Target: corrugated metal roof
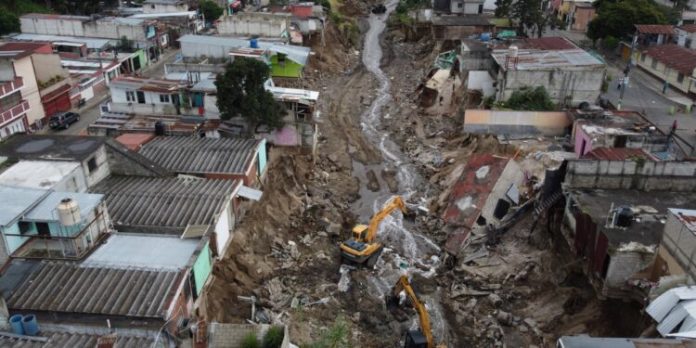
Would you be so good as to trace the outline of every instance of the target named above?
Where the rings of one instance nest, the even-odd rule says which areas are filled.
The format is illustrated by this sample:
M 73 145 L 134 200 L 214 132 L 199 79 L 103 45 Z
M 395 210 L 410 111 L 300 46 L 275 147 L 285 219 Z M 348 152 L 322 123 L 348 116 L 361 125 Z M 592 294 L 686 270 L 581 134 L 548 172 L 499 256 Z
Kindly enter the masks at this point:
M 522 41 L 521 48 L 528 48 L 546 50 L 561 50 L 576 49 L 580 48 L 566 38 L 562 37 L 542 37 L 540 38 L 527 38 Z
M 199 240 L 183 240 L 176 236 L 149 235 L 126 233 L 114 233 L 103 244 L 82 263 L 83 266 L 92 267 L 143 267 L 154 270 L 180 270 L 185 268 L 195 251 Z
M 75 263 L 57 262 L 42 262 L 12 293 L 7 300 L 9 310 L 27 310 L 72 313 L 128 316 L 137 317 L 164 318 L 166 314 L 167 297 L 176 285 L 177 271 L 156 271 L 127 268 L 105 268 L 81 267 Z
M 670 35 L 674 34 L 674 26 L 670 25 L 643 24 L 636 24 L 635 26 L 638 32 L 644 34 L 661 34 Z
M 597 56 L 593 55 L 586 51 L 581 49 L 555 50 L 520 49 L 516 59 L 509 56 L 509 50 L 494 50 L 492 54 L 493 58 L 500 67 L 506 70 L 537 70 L 560 67 L 602 66 L 606 65 Z
M 444 249 L 453 254 L 457 254 L 468 235 L 472 226 L 478 218 L 484 205 L 508 162 L 508 159 L 495 157 L 490 154 L 471 155 L 467 162 L 462 175 L 454 185 L 449 198 L 449 203 L 442 216 L 447 224 L 458 228 L 456 232 L 450 234 Z
M 658 159 L 646 152 L 641 148 L 596 148 L 586 154 L 581 158 L 585 159 L 606 160 L 624 161 L 630 159 L 636 159 L 640 158 L 653 161 Z
M 662 335 L 666 335 L 670 333 L 689 316 L 696 318 L 696 287 L 689 287 L 685 286 L 671 289 L 656 298 L 646 307 L 646 311 L 658 324 L 657 329 Z
M 642 53 L 654 58 L 668 67 L 677 71 L 687 76 L 691 76 L 696 66 L 696 52 L 692 50 L 673 44 L 666 44 L 668 45 L 651 46 Z
M 149 226 L 156 228 L 172 228 L 172 232 L 177 233 L 183 232 L 187 225 L 213 225 L 226 204 L 231 200 L 233 192 L 241 185 L 240 181 L 219 180 L 192 178 L 162 178 L 129 176 L 125 177 L 112 177 L 104 180 L 90 190 L 94 192 L 104 193 L 106 197 L 106 204 L 113 222 L 117 229 L 129 232 L 147 232 L 147 227 L 143 230 L 137 229 Z
M 671 208 L 667 210 L 675 216 L 678 220 L 682 222 L 686 228 L 695 233 L 696 233 L 696 210 L 690 209 L 685 209 Z
M 85 334 L 65 332 L 42 332 L 40 336 L 22 336 L 4 335 L 0 332 L 0 346 L 7 348 L 65 348 L 88 347 L 96 347 L 100 335 Z M 154 342 L 154 337 L 143 337 L 125 336 L 121 334 L 117 336 L 114 348 L 130 348 L 151 347 Z M 155 347 L 164 347 L 161 343 Z M 45 340 L 36 340 L 36 338 Z
M 690 33 L 692 33 L 696 32 L 696 24 L 686 24 L 679 27 L 678 28 Z
M 16 219 L 26 213 L 38 203 L 43 197 L 47 195 L 49 191 L 45 190 L 27 188 L 13 187 L 0 185 L 0 198 L 2 201 L 2 209 L 0 209 L 0 226 L 5 226 L 11 223 Z
M 111 40 L 107 39 L 87 37 L 77 37 L 54 35 L 50 35 L 26 33 L 22 33 L 11 36 L 10 39 L 21 41 L 40 41 L 51 42 L 55 44 L 66 42 L 67 43 L 72 43 L 85 44 L 90 49 L 100 49 L 110 44 Z
M 249 169 L 254 159 L 259 141 L 252 139 L 230 138 L 221 138 L 217 139 L 192 137 L 173 137 L 164 136 L 156 138 L 143 146 L 139 153 L 169 170 L 180 173 L 237 174 L 244 175 Z

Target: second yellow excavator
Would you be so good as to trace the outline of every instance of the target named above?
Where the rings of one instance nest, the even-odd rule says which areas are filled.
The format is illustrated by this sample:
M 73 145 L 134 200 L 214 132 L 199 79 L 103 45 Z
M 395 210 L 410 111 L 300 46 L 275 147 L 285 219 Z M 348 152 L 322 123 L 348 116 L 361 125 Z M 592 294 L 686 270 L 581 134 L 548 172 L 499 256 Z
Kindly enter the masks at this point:
M 393 314 L 395 309 L 401 307 L 403 302 L 408 301 L 418 314 L 420 326 L 420 330 L 408 330 L 403 348 L 448 348 L 443 344 L 435 345 L 431 327 L 430 318 L 424 303 L 419 300 L 409 281 L 407 276 L 402 275 L 392 289 L 390 294 L 385 297 L 387 307 Z M 402 294 L 407 298 L 402 299 Z
M 372 268 L 378 260 L 383 248 L 383 244 L 375 240 L 379 226 L 383 219 L 396 209 L 399 209 L 406 215 L 408 211 L 404 202 L 400 196 L 395 196 L 385 207 L 374 215 L 368 225 L 359 224 L 354 227 L 352 231 L 352 238 L 340 244 L 342 259 L 347 263 L 362 265 Z

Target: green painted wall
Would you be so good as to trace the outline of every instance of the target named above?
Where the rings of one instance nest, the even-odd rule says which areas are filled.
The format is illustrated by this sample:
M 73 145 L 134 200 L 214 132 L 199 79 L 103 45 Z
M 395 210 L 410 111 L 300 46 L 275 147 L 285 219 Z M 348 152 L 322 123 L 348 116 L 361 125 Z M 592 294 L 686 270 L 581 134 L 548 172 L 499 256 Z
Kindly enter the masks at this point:
M 193 272 L 195 284 L 196 296 L 200 295 L 200 293 L 206 281 L 212 270 L 211 257 L 209 243 L 206 243 L 203 249 L 199 255 L 193 267 Z
M 304 66 L 293 61 L 286 57 L 285 62 L 282 66 L 278 63 L 278 54 L 271 56 L 271 75 L 274 77 L 285 77 L 298 78 L 302 76 L 302 71 Z
M 136 56 L 140 63 L 141 69 L 147 66 L 148 64 L 147 57 L 146 59 L 145 51 L 141 49 L 140 49 L 134 53 L 136 53 Z

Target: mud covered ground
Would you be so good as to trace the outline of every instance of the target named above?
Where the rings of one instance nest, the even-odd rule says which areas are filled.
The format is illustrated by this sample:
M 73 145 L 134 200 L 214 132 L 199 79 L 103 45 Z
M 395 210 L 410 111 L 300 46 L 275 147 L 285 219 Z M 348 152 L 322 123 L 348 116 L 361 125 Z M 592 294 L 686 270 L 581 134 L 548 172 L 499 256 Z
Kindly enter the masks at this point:
M 370 200 L 370 192 L 395 192 L 396 169 L 393 162 L 386 162 L 373 139 L 366 137 L 360 119 L 377 95 L 378 81 L 360 62 L 359 48 L 350 47 L 335 27 L 328 25 L 324 48 L 315 42 L 312 63 L 307 67 L 303 87 L 320 91 L 319 124 L 321 135 L 316 157 L 278 148 L 272 149 L 261 201 L 252 206 L 236 230 L 227 255 L 215 265 L 213 282 L 205 294 L 204 316 L 220 322 L 243 322 L 249 318 L 251 306 L 236 296 L 256 296 L 266 318 L 274 322 L 289 324 L 293 344 L 313 342 L 340 315 L 350 324 L 351 343 L 356 347 L 397 347 L 405 329 L 415 328 L 415 320 L 397 321 L 386 310 L 383 299 L 374 286 L 375 279 L 385 279 L 375 270 L 352 270 L 346 292 L 338 288 L 342 278 L 338 244 L 349 237 L 350 228 L 357 222 L 365 222 L 365 213 L 355 207 Z M 640 322 L 626 322 L 626 314 L 620 326 L 612 313 L 639 313 L 628 304 L 599 302 L 583 276 L 574 267 L 570 254 L 542 222 L 531 234 L 532 215 L 515 225 L 493 248 L 473 243 L 456 262 L 434 248 L 424 258 L 440 258 L 436 274 L 428 278 L 415 274 L 413 285 L 432 311 L 436 339 L 454 347 L 491 347 L 554 346 L 557 336 L 578 333 L 601 335 L 635 335 L 641 331 Z M 461 174 L 468 157 L 473 153 L 490 153 L 503 156 L 524 158 L 527 154 L 510 145 L 502 145 L 493 137 L 461 134 L 463 107 L 467 102 L 463 89 L 457 90 L 453 107 L 441 113 L 426 112 L 417 106 L 417 87 L 430 69 L 438 49 L 430 38 L 406 43 L 398 28 L 389 28 L 382 38 L 384 53 L 380 66 L 391 82 L 391 100 L 383 110 L 379 131 L 388 135 L 423 181 L 410 200 L 430 212 L 406 226 L 439 246 L 446 240 L 447 231 L 438 216 L 446 204 L 450 186 Z M 355 13 L 366 13 L 366 6 L 348 2 L 345 6 Z M 390 263 L 395 256 L 386 253 L 378 267 Z M 374 176 L 360 171 L 371 166 L 378 166 Z M 482 255 L 468 261 L 466 255 Z

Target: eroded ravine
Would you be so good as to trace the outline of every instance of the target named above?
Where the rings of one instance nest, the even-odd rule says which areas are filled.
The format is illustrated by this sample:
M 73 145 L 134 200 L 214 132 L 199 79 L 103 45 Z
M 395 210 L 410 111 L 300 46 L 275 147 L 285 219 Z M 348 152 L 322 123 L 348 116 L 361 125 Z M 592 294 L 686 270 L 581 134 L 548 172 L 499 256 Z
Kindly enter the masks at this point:
M 391 86 L 390 79 L 380 67 L 382 58 L 381 36 L 385 29 L 388 16 L 397 6 L 399 0 L 390 0 L 385 3 L 387 11 L 383 14 L 371 14 L 368 19 L 369 28 L 365 35 L 362 59 L 365 68 L 376 78 L 378 85 L 375 97 L 368 109 L 362 114 L 360 119 L 363 136 L 379 150 L 382 156 L 382 163 L 372 164 L 353 161 L 352 175 L 361 180 L 360 199 L 353 204 L 353 212 L 360 217 L 361 221 L 368 221 L 372 215 L 381 209 L 384 204 L 394 196 L 387 184 L 379 174 L 386 168 L 396 170 L 396 177 L 398 184 L 398 194 L 411 203 L 417 205 L 424 202 L 417 201 L 415 197 L 423 197 L 427 183 L 418 174 L 416 169 L 391 139 L 388 131 L 381 124 L 383 120 L 383 110 L 393 99 L 390 93 Z M 383 220 L 378 233 L 378 239 L 386 246 L 374 270 L 367 276 L 368 284 L 372 289 L 371 293 L 383 298 L 402 274 L 418 274 L 428 279 L 434 276 L 440 263 L 440 248 L 427 237 L 415 231 L 415 227 L 405 222 L 399 213 L 395 213 Z M 439 290 L 432 294 L 419 294 L 427 304 L 435 337 L 444 341 L 447 330 L 439 301 Z M 342 291 L 347 291 L 350 285 L 350 270 L 342 266 L 339 287 Z M 372 171 L 378 174 L 379 189 L 373 192 L 367 188 L 367 171 Z M 415 317 L 412 326 L 418 324 Z

